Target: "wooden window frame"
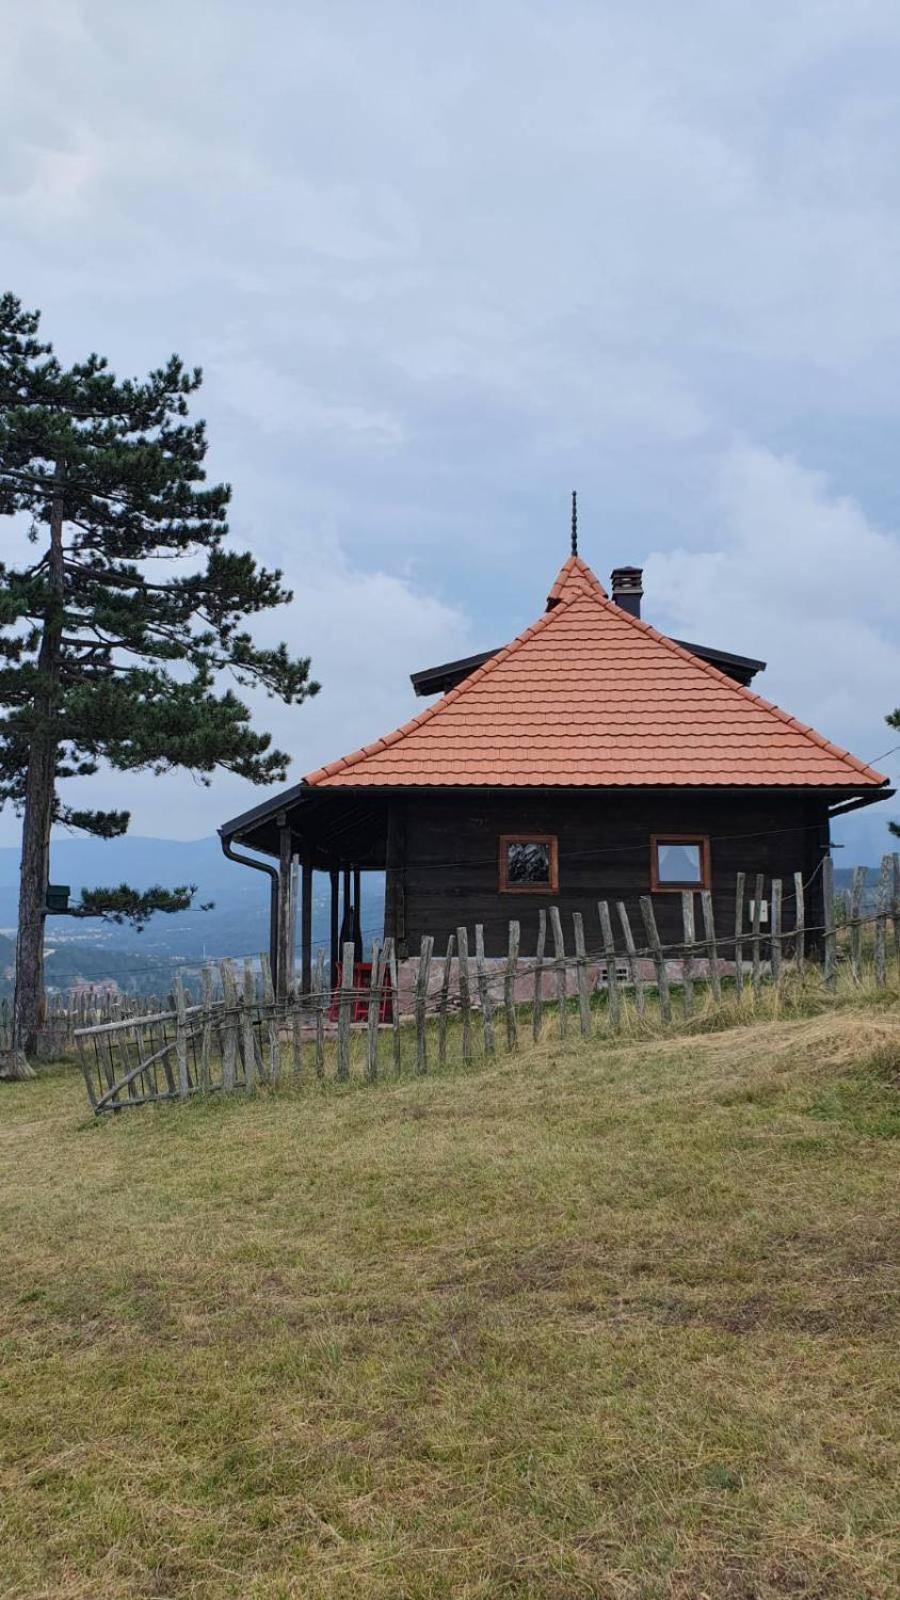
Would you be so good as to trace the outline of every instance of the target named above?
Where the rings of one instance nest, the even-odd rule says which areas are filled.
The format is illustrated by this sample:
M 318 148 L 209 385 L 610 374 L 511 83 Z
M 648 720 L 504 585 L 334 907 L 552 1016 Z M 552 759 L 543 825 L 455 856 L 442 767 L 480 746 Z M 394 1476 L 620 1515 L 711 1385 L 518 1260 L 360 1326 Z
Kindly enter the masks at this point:
M 545 835 L 534 833 L 501 834 L 498 849 L 498 866 L 499 892 L 503 894 L 556 894 L 558 890 L 558 837 L 554 835 Z M 521 883 L 510 884 L 508 880 L 508 847 L 514 844 L 539 844 L 549 846 L 549 881 L 545 883 Z
M 711 859 L 710 842 L 709 837 L 698 833 L 684 834 L 651 834 L 650 847 L 650 868 L 651 892 L 658 893 L 693 891 L 697 892 L 712 888 Z M 658 870 L 658 846 L 669 844 L 694 844 L 700 846 L 700 861 L 701 875 L 699 882 L 660 882 Z

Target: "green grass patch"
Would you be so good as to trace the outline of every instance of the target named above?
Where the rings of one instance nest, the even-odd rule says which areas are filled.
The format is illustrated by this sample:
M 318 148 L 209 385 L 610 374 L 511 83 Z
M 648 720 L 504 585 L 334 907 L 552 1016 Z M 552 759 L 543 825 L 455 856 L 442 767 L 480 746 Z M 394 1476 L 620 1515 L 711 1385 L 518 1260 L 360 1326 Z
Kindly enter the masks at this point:
M 0 1594 L 3 1600 L 359 1600 L 521 1600 L 785 1600 L 884 1600 L 896 1594 L 898 1437 L 897 1171 L 896 1112 L 900 1006 L 841 995 L 830 1012 L 814 1004 L 755 1022 L 736 1013 L 714 1032 L 702 1014 L 667 1039 L 646 1031 L 581 1045 L 576 1026 L 520 1056 L 372 1086 L 315 1083 L 86 1119 L 81 1077 L 67 1069 L 0 1089 Z
M 878 1050 L 853 1073 L 829 1083 L 820 1090 L 808 1107 L 810 1114 L 823 1121 L 836 1122 L 860 1135 L 876 1138 L 895 1138 L 900 1136 L 900 1049 L 891 1042 Z

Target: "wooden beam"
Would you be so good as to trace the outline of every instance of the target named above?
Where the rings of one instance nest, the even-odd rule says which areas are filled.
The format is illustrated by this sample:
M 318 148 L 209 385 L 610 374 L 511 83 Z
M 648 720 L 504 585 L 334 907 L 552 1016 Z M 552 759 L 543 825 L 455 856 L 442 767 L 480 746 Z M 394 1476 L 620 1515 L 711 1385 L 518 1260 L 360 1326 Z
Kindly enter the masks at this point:
M 329 953 L 330 967 L 329 987 L 333 989 L 336 985 L 337 968 L 339 957 L 338 943 L 339 937 L 339 906 L 340 874 L 338 869 L 332 869 L 330 873 L 330 887 L 331 891 L 330 908 L 330 949 Z
M 306 997 L 312 992 L 312 912 L 313 890 L 313 866 L 309 855 L 304 851 L 301 862 L 301 992 Z
M 285 820 L 280 819 L 279 834 L 279 877 L 276 949 L 269 954 L 274 974 L 277 998 L 284 1001 L 287 997 L 291 980 L 291 961 L 290 938 L 292 918 L 291 896 L 292 886 L 293 842 L 292 830 Z
M 288 941 L 290 984 L 292 991 L 294 987 L 295 966 L 297 946 L 297 930 L 299 891 L 300 887 L 299 876 L 299 856 L 295 853 L 292 858 L 291 877 L 290 912 L 290 921 Z
M 391 799 L 389 804 L 386 847 L 385 902 L 385 933 L 394 936 L 397 957 L 404 960 L 408 955 L 405 879 L 406 865 L 406 804 L 403 800 Z

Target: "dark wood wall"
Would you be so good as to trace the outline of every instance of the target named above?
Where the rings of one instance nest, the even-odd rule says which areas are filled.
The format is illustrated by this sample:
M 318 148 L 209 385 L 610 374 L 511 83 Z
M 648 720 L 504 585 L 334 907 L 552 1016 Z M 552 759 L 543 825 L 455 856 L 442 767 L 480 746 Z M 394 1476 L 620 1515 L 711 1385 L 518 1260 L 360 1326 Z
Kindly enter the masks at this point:
M 723 939 L 733 931 L 735 875 L 739 869 L 747 873 L 749 898 L 755 873 L 784 879 L 786 930 L 793 925 L 793 873 L 799 869 L 808 880 L 828 848 L 827 798 L 760 793 L 748 795 L 674 791 L 654 793 L 458 791 L 393 798 L 389 833 L 385 928 L 414 956 L 423 933 L 434 934 L 438 952 L 458 925 L 484 924 L 487 954 L 505 954 L 510 918 L 521 922 L 523 955 L 534 954 L 539 908 L 558 903 L 570 939 L 572 911 L 583 912 L 589 949 L 599 947 L 598 899 L 626 901 L 638 943 L 643 943 L 638 897 L 650 892 L 650 836 L 655 833 L 698 834 L 710 837 L 712 880 L 717 928 Z M 501 894 L 498 890 L 498 840 L 505 833 L 555 834 L 558 838 L 559 894 Z M 682 937 L 680 894 L 659 892 L 653 897 L 662 940 L 674 942 Z M 806 919 L 810 927 L 823 921 L 819 875 L 807 894 Z

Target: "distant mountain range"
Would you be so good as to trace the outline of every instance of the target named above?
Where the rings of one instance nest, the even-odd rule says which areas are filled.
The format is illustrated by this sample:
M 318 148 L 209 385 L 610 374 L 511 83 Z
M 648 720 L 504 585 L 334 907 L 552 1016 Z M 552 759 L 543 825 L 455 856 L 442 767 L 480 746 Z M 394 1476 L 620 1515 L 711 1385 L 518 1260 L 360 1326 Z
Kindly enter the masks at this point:
M 127 883 L 141 890 L 157 885 L 171 889 L 184 883 L 196 883 L 195 909 L 182 913 L 154 916 L 141 934 L 126 925 L 51 916 L 47 921 L 47 982 L 62 989 L 78 979 L 95 982 L 113 978 L 121 988 L 143 993 L 156 992 L 168 985 L 175 966 L 228 956 L 255 955 L 269 947 L 269 880 L 225 858 L 217 837 L 184 842 L 128 835 L 111 841 L 75 837 L 55 839 L 51 848 L 51 883 L 69 885 L 74 902 L 82 888 Z M 0 847 L 0 995 L 9 992 L 17 911 L 19 848 Z M 383 918 L 383 874 L 367 873 L 362 879 L 362 927 L 367 938 L 382 931 Z M 312 937 L 317 941 L 328 938 L 329 894 L 327 880 L 317 878 Z M 212 900 L 214 909 L 203 912 L 198 906 Z

